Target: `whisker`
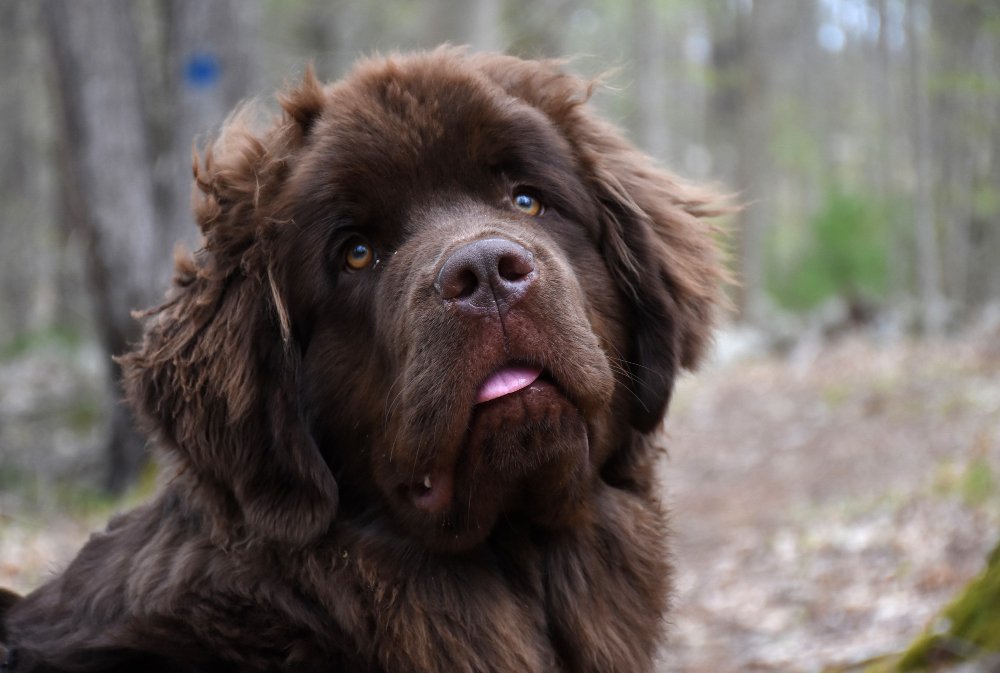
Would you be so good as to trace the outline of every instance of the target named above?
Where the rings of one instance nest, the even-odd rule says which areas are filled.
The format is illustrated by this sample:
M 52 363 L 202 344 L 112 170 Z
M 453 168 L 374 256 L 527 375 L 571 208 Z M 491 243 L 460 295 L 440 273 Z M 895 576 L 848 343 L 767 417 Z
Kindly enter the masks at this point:
M 386 399 L 388 402 L 385 406 L 385 412 L 383 418 L 383 424 L 387 427 L 389 416 L 394 409 L 403 391 L 401 386 L 391 401 L 388 401 L 393 390 L 400 382 L 403 376 L 403 372 L 400 372 L 389 387 L 386 394 Z

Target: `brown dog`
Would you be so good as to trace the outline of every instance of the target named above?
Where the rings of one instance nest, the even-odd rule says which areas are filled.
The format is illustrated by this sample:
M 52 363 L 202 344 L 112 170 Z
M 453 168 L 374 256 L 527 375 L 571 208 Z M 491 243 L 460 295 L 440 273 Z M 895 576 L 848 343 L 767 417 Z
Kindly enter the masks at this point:
M 650 437 L 664 417 L 676 372 L 697 362 L 706 344 L 721 275 L 709 225 L 710 199 L 661 171 L 588 110 L 589 84 L 560 71 L 558 64 L 444 48 L 428 53 L 364 61 L 342 82 L 322 88 L 311 75 L 281 98 L 284 116 L 260 133 L 238 114 L 195 170 L 204 248 L 179 262 L 176 286 L 166 304 L 148 314 L 144 342 L 123 360 L 129 399 L 157 438 L 166 479 L 156 497 L 95 535 L 63 574 L 10 607 L 2 626 L 16 671 L 94 671 L 98 670 L 436 672 L 650 671 L 670 588 L 664 519 L 652 473 L 657 451 Z

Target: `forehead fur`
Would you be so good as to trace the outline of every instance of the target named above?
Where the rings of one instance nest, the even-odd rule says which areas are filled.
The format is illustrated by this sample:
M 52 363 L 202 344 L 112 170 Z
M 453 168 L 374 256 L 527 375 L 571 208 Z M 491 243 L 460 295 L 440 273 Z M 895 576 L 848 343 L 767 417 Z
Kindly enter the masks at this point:
M 323 214 L 301 212 L 302 203 L 330 205 L 330 201 L 361 211 L 379 211 L 381 203 L 397 214 L 417 200 L 445 192 L 483 193 L 489 181 L 499 177 L 553 191 L 578 204 L 586 198 L 580 185 L 573 150 L 562 129 L 536 103 L 514 94 L 488 75 L 481 62 L 457 49 L 443 49 L 400 59 L 390 57 L 364 61 L 343 80 L 324 89 L 306 85 L 286 95 L 283 103 L 291 118 L 308 118 L 308 132 L 290 184 L 297 214 L 312 219 Z M 302 110 L 311 106 L 311 114 L 303 115 Z

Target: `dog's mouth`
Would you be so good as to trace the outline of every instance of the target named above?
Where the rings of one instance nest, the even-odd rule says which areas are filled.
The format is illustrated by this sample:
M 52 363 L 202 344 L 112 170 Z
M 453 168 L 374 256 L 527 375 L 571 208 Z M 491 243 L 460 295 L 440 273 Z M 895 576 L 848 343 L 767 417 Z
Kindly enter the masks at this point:
M 576 408 L 548 370 L 538 365 L 511 361 L 495 369 L 481 382 L 475 392 L 463 449 L 452 464 L 429 466 L 417 474 L 418 478 L 400 486 L 400 495 L 417 509 L 433 515 L 447 514 L 452 508 L 456 495 L 457 474 L 463 472 L 463 464 L 473 460 L 493 464 L 495 468 L 503 467 L 492 478 L 504 480 L 531 468 L 538 456 L 523 456 L 509 446 L 500 451 L 502 443 L 490 442 L 489 437 L 498 433 L 507 433 L 545 423 L 566 410 Z

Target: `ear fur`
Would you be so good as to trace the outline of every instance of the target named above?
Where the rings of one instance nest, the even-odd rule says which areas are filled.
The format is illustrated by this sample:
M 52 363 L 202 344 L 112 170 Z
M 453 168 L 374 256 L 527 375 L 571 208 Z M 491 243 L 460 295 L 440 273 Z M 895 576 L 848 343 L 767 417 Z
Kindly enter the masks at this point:
M 597 144 L 591 176 L 603 213 L 605 257 L 632 307 L 634 316 L 633 349 L 630 359 L 634 398 L 631 424 L 643 433 L 657 428 L 667 409 L 675 377 L 681 368 L 692 369 L 700 362 L 709 343 L 724 276 L 713 236 L 714 230 L 703 218 L 722 212 L 713 206 L 711 194 L 683 184 L 653 165 L 653 161 L 610 133 L 617 133 L 606 125 Z
M 302 544 L 327 530 L 336 512 L 337 486 L 309 433 L 298 405 L 299 353 L 291 342 L 291 326 L 275 271 L 274 244 L 284 223 L 273 218 L 271 209 L 290 169 L 288 158 L 300 149 L 322 108 L 324 95 L 310 68 L 302 84 L 281 98 L 285 114 L 261 134 L 251 130 L 249 107 L 230 117 L 217 141 L 194 164 L 196 219 L 203 235 L 203 248 L 193 255 L 177 252 L 174 290 L 166 303 L 143 314 L 147 324 L 141 345 L 122 358 L 128 400 L 160 440 L 161 448 L 180 474 L 194 476 L 195 493 L 214 508 L 232 514 L 245 535 Z
M 22 598 L 17 594 L 4 588 L 0 588 L 0 645 L 1 647 L 7 638 L 5 623 L 7 614 Z
M 563 72 L 561 61 L 524 61 L 514 58 L 488 58 L 472 55 L 473 60 L 489 79 L 512 95 L 543 111 L 560 130 L 574 151 L 581 174 L 589 186 L 601 214 L 602 244 L 606 262 L 633 311 L 633 342 L 628 364 L 634 396 L 631 424 L 642 433 L 655 429 L 663 419 L 678 369 L 696 367 L 706 350 L 725 276 L 714 238 L 715 230 L 705 219 L 728 211 L 711 192 L 685 184 L 657 166 L 653 160 L 630 144 L 615 127 L 595 117 L 585 106 L 596 84 Z

